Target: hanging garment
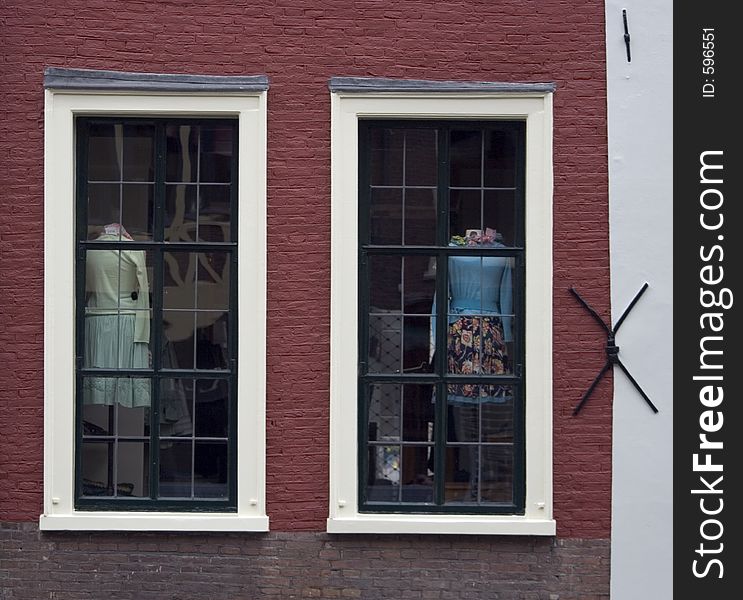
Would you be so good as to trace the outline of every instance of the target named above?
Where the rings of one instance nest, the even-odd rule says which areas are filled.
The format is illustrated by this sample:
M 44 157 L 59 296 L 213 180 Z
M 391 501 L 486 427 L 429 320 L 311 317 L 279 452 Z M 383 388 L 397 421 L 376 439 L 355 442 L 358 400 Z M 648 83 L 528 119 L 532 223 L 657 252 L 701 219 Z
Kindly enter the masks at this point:
M 86 296 L 84 366 L 88 368 L 121 369 L 146 369 L 150 367 L 149 348 L 150 327 L 149 292 L 145 254 L 143 250 L 97 249 L 88 251 L 86 255 Z M 121 405 L 127 407 L 149 406 L 151 401 L 151 380 L 147 378 L 117 377 L 86 377 L 83 386 L 83 400 L 85 404 Z M 114 233 L 105 233 L 97 239 L 103 241 L 116 241 L 129 239 Z

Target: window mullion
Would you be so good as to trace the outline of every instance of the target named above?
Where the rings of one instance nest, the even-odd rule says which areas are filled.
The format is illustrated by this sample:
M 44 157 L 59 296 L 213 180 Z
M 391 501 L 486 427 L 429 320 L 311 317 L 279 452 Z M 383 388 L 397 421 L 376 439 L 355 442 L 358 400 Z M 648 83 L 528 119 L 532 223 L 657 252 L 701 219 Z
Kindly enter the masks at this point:
M 87 238 L 85 223 L 87 223 L 87 192 L 88 130 L 90 125 L 83 119 L 77 121 L 76 134 L 79 141 L 77 145 L 76 168 L 76 243 L 75 298 L 85 298 L 85 291 L 86 248 L 82 242 Z M 77 301 L 76 305 L 75 333 L 76 337 L 75 359 L 75 475 L 75 498 L 79 498 L 82 494 L 82 454 L 83 420 L 82 414 L 83 400 L 83 378 L 81 371 L 84 365 L 84 344 L 85 306 L 83 302 Z
M 159 496 L 159 468 L 160 460 L 159 445 L 160 401 L 161 386 L 160 373 L 162 366 L 162 302 L 163 280 L 163 250 L 162 245 L 164 233 L 163 219 L 165 200 L 166 125 L 160 120 L 156 125 L 155 146 L 155 179 L 153 228 L 154 240 L 159 243 L 153 250 L 153 279 L 150 290 L 152 299 L 151 306 L 152 313 L 151 324 L 152 370 L 153 370 L 150 418 L 150 497 L 156 500 Z
M 435 350 L 435 373 L 441 378 L 435 389 L 436 396 L 434 438 L 434 504 L 443 506 L 445 498 L 445 488 L 447 409 L 445 376 L 447 365 L 445 350 L 446 346 L 448 301 L 448 255 L 445 249 L 447 245 L 449 216 L 449 131 L 449 127 L 441 127 L 438 131 L 438 174 L 437 211 L 438 217 L 436 241 L 440 249 L 437 254 L 436 283 L 436 313 L 434 317 L 436 323 Z

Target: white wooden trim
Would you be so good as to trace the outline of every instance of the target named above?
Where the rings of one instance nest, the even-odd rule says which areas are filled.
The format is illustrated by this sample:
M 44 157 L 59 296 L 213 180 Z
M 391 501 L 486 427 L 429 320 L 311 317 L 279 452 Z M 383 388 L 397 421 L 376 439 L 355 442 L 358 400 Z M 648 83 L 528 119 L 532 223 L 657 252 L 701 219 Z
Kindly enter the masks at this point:
M 555 535 L 552 500 L 552 107 L 552 94 L 548 92 L 455 93 L 451 92 L 356 92 L 331 94 L 331 319 L 330 428 L 330 503 L 327 530 L 333 533 L 470 533 Z M 358 120 L 364 118 L 430 119 L 523 119 L 526 123 L 526 341 L 526 493 L 525 514 L 512 516 L 372 515 L 358 513 L 357 464 L 357 324 L 358 240 Z
M 40 529 L 135 529 L 146 524 L 149 530 L 175 529 L 186 530 L 190 525 L 199 530 L 213 523 L 217 530 L 268 530 L 268 520 L 265 513 L 265 347 L 254 342 L 265 339 L 266 285 L 266 91 L 227 95 L 63 90 L 46 90 L 45 95 L 45 115 L 44 336 L 44 513 L 40 519 Z M 75 151 L 74 118 L 79 115 L 184 116 L 230 116 L 239 118 L 239 182 L 238 189 L 239 269 L 238 312 L 252 317 L 240 320 L 238 336 L 240 367 L 238 374 L 237 513 L 192 514 L 136 513 L 76 511 L 74 507 L 74 315 Z

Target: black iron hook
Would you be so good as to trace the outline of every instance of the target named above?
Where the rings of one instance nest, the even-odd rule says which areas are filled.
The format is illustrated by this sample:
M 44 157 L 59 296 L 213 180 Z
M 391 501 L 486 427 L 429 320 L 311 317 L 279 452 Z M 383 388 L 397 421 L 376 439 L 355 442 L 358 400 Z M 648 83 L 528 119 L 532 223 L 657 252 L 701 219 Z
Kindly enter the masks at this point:
M 622 314 L 613 328 L 609 326 L 593 307 L 588 304 L 580 295 L 574 287 L 570 287 L 569 290 L 603 328 L 607 334 L 606 352 L 607 361 L 589 387 L 573 411 L 573 416 L 577 415 L 592 393 L 605 373 L 615 365 L 618 365 L 655 414 L 659 411 L 644 391 L 620 360 L 619 355 L 619 347 L 616 343 L 616 334 L 630 312 L 650 285 L 646 282 L 632 300 Z

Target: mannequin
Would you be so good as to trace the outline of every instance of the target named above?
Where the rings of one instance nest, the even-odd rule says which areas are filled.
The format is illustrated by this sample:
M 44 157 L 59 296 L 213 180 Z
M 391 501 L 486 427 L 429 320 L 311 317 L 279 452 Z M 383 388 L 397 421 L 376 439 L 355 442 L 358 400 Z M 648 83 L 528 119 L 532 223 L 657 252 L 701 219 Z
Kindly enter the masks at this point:
M 449 288 L 449 299 L 447 339 L 447 373 L 459 375 L 501 375 L 511 373 L 507 345 L 512 340 L 513 316 L 512 258 L 499 256 L 457 255 L 448 258 Z M 505 403 L 509 396 L 509 388 L 498 385 L 474 384 L 449 384 L 447 388 L 448 406 L 456 442 L 480 443 L 479 407 L 487 403 Z M 459 459 L 454 481 L 469 482 L 463 496 L 455 499 L 466 501 L 478 500 L 478 446 L 458 446 Z M 489 228 L 483 233 L 479 230 L 467 230 L 465 237 L 453 236 L 449 246 L 486 247 L 504 247 L 501 234 Z
M 84 364 L 85 368 L 126 369 L 147 369 L 150 364 L 149 341 L 150 334 L 149 291 L 145 254 L 143 250 L 98 249 L 86 251 L 86 299 Z M 117 404 L 129 408 L 150 406 L 150 380 L 145 378 L 119 377 L 89 377 L 84 380 L 83 403 L 110 406 Z M 133 239 L 121 224 L 112 223 L 104 226 L 96 241 L 132 241 Z

